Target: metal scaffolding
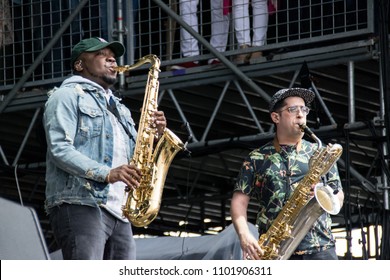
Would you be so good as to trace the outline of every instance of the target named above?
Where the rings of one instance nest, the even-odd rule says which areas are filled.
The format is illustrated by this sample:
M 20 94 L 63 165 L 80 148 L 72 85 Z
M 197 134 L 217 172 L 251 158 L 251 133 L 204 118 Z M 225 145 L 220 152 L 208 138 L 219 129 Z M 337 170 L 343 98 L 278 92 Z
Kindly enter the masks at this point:
M 13 44 L 0 45 L 0 117 L 1 125 L 0 152 L 2 187 L 1 195 L 26 203 L 32 203 L 40 214 L 47 241 L 54 247 L 47 219 L 42 212 L 45 162 L 40 145 L 41 139 L 33 134 L 40 125 L 40 115 L 47 97 L 47 91 L 61 83 L 71 72 L 69 61 L 70 48 L 83 37 L 100 36 L 120 41 L 127 46 L 126 56 L 118 61 L 122 64 L 132 64 L 145 54 L 154 53 L 162 59 L 159 105 L 163 107 L 173 130 L 184 139 L 188 139 L 187 145 L 190 155 L 182 155 L 173 163 L 169 174 L 161 212 L 155 223 L 139 232 L 160 235 L 167 230 L 183 230 L 204 233 L 207 227 L 202 219 L 210 215 L 213 226 L 228 224 L 230 191 L 226 191 L 226 186 L 232 187 L 243 154 L 250 148 L 273 138 L 273 127 L 268 119 L 267 102 L 276 90 L 284 87 L 301 86 L 310 88 L 316 93 L 315 116 L 308 120 L 316 134 L 328 141 L 341 141 L 346 151 L 338 164 L 343 173 L 343 185 L 347 194 L 343 215 L 334 219 L 345 228 L 347 245 L 346 260 L 354 257 L 351 251 L 352 230 L 360 227 L 381 226 L 383 236 L 387 236 L 389 229 L 388 155 L 389 145 L 389 90 L 388 1 L 345 1 L 335 0 L 287 1 L 269 20 L 266 45 L 242 50 L 238 48 L 232 23 L 229 32 L 229 39 L 226 52 L 220 53 L 209 43 L 211 34 L 210 1 L 200 1 L 197 14 L 200 28 L 198 33 L 181 18 L 177 1 L 148 0 L 144 1 L 71 1 L 30 1 L 11 5 L 15 35 Z M 145 66 L 131 76 L 120 76 L 117 89 L 126 105 L 138 105 L 145 89 Z M 198 40 L 201 54 L 195 57 L 183 57 L 180 51 L 180 31 L 182 27 Z M 230 59 L 240 53 L 262 51 L 264 55 L 257 63 L 237 65 Z M 390 259 L 388 241 L 383 239 L 372 247 L 377 247 L 376 258 Z M 171 70 L 171 66 L 196 59 L 201 62 L 199 67 L 181 70 Z M 380 78 L 362 86 L 357 73 L 362 71 Z M 379 66 L 377 72 L 363 67 L 367 61 Z M 218 58 L 222 64 L 215 66 L 206 64 L 210 58 Z M 177 223 L 185 219 L 186 229 L 180 228 Z M 250 218 L 255 216 L 255 205 L 251 206 Z M 365 250 L 368 241 L 362 228 Z M 317 77 L 321 77 L 325 84 L 317 84 Z M 372 257 L 366 249 L 363 258 Z M 16 182 L 18 192 L 14 193 Z

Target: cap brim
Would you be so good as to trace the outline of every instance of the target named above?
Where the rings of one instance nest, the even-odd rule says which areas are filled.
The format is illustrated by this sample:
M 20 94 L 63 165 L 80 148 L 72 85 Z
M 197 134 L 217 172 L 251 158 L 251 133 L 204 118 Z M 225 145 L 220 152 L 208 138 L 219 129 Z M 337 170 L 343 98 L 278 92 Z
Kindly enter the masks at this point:
M 97 46 L 92 47 L 84 51 L 87 52 L 92 52 L 100 50 L 108 47 L 109 48 L 113 51 L 116 57 L 120 57 L 125 53 L 125 49 L 123 45 L 119 42 L 115 41 L 114 42 L 104 43 L 100 44 Z

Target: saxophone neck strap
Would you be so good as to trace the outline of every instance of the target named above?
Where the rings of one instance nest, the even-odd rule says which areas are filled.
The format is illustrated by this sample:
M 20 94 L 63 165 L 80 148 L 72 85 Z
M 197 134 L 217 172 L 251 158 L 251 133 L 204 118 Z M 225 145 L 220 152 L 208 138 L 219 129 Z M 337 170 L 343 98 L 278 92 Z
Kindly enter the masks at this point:
M 108 101 L 107 102 L 107 109 L 116 117 L 118 121 L 122 126 L 126 133 L 133 142 L 135 143 L 136 141 L 133 136 L 130 132 L 128 128 L 123 122 L 118 109 L 115 102 L 113 97 L 111 96 L 110 96 Z

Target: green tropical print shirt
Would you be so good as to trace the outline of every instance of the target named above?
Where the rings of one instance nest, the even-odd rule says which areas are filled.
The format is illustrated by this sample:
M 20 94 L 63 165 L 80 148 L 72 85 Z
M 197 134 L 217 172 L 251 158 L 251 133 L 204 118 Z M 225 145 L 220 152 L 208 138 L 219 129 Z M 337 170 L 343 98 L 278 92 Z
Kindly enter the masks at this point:
M 300 181 L 306 175 L 309 170 L 309 160 L 319 145 L 305 140 L 300 141 L 297 145 L 279 145 L 275 139 L 262 147 L 254 150 L 250 153 L 244 161 L 238 176 L 234 191 L 239 191 L 249 196 L 256 198 L 259 204 L 259 210 L 256 223 L 261 234 L 266 232 Z M 294 254 L 309 254 L 325 250 L 335 246 L 335 240 L 331 231 L 331 219 L 329 213 L 324 213 L 313 225 L 297 248 Z M 342 187 L 336 163 L 335 163 L 326 175 L 326 183 L 334 189 L 342 190 Z

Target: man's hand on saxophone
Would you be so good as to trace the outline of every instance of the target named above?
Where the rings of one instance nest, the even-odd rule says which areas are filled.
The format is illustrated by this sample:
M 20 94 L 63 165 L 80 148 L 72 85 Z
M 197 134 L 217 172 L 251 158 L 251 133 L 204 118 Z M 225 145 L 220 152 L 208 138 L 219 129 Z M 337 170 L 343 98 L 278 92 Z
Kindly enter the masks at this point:
M 132 164 L 128 164 L 126 165 L 122 165 L 116 168 L 110 170 L 110 171 L 106 178 L 106 183 L 114 183 L 118 181 L 122 181 L 126 184 L 126 188 L 130 188 L 134 189 L 139 187 L 142 174 L 139 168 Z M 167 122 L 163 111 L 155 111 L 153 115 L 153 126 L 156 130 L 156 137 L 155 141 L 159 140 L 163 134 L 167 125 Z M 131 189 L 126 189 L 127 192 Z
M 154 125 L 156 129 L 156 140 L 160 139 L 164 132 L 167 125 L 167 122 L 163 111 L 155 111 L 154 114 Z
M 244 238 L 241 239 L 245 240 L 241 245 L 243 253 L 243 259 L 250 260 L 260 260 L 263 253 L 258 243 L 258 241 L 248 230 L 248 232 Z
M 126 186 L 134 189 L 138 187 L 139 187 L 141 178 L 141 172 L 139 168 L 132 164 L 125 164 L 112 169 L 111 169 L 106 178 L 106 182 L 109 183 L 114 183 L 120 181 L 121 181 L 126 184 Z M 125 190 L 128 191 L 130 190 Z

